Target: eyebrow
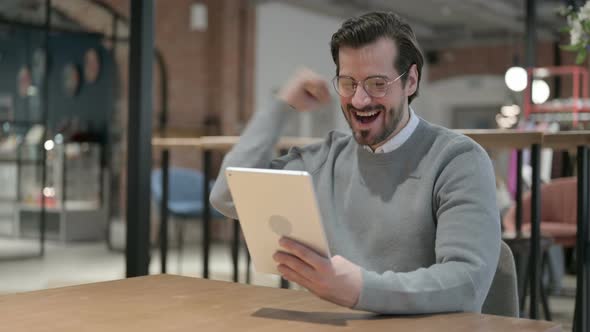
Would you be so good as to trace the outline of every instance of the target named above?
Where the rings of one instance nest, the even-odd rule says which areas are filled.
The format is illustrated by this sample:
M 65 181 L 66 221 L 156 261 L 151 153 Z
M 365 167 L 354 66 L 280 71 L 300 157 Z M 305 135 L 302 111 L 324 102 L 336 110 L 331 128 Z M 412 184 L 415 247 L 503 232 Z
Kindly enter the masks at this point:
M 389 76 L 385 75 L 370 75 L 360 80 L 365 80 L 371 78 L 383 78 L 390 79 Z M 340 77 L 346 77 L 354 79 L 356 81 L 360 81 L 350 75 L 337 75 Z
M 372 75 L 368 76 L 364 79 L 373 78 L 383 78 L 390 79 L 389 76 L 385 75 Z

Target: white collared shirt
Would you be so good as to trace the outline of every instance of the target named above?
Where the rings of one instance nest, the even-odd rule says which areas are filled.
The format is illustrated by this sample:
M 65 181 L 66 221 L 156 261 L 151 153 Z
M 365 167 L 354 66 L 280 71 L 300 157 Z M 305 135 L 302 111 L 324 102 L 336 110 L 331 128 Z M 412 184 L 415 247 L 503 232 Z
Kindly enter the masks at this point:
M 419 119 L 415 114 L 412 108 L 409 108 L 409 113 L 410 117 L 408 122 L 404 128 L 397 134 L 391 138 L 378 148 L 374 151 L 367 145 L 363 145 L 364 148 L 371 152 L 376 153 L 386 153 L 391 152 L 395 150 L 405 143 L 415 130 L 419 123 Z

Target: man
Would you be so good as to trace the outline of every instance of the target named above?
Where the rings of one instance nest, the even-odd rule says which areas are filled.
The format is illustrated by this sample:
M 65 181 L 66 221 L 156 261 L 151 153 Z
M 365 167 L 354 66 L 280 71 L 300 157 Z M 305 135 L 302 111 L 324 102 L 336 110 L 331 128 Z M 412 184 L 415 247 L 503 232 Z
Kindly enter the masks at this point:
M 418 94 L 423 59 L 411 27 L 393 13 L 375 12 L 347 20 L 332 37 L 331 48 L 337 74 L 333 81 L 340 98 L 342 112 L 352 131 L 352 135 L 332 131 L 323 143 L 292 150 L 285 156 L 272 161 L 272 153 L 289 112 L 314 110 L 330 100 L 328 83 L 312 71 L 302 70 L 283 87 L 270 111 L 256 113 L 237 144 L 224 160 L 222 170 L 229 166 L 306 170 L 312 176 L 330 249 L 335 256 L 328 259 L 289 239 L 283 238 L 279 241 L 284 250 L 273 254 L 283 278 L 297 283 L 324 299 L 346 307 L 382 313 L 424 313 L 458 311 L 480 312 L 498 262 L 500 246 L 500 223 L 495 198 L 494 174 L 490 160 L 484 150 L 469 138 L 429 123 L 418 117 L 408 105 Z M 211 192 L 211 202 L 218 210 L 232 218 L 237 218 L 223 171 Z

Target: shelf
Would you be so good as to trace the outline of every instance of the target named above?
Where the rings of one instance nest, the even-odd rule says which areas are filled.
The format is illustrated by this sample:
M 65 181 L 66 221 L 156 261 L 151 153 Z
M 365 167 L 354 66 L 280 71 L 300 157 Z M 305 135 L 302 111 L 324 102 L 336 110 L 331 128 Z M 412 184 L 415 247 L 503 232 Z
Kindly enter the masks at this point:
M 525 119 L 536 114 L 548 114 L 571 113 L 571 120 L 575 126 L 581 119 L 580 115 L 590 113 L 590 102 L 588 88 L 588 83 L 589 74 L 587 68 L 580 66 L 554 66 L 552 67 L 544 67 L 530 68 L 526 71 L 529 82 L 537 78 L 545 78 L 555 76 L 570 76 L 572 84 L 572 94 L 570 98 L 562 99 L 555 99 L 545 103 L 537 105 L 531 102 L 531 92 L 532 88 L 530 84 L 525 90 L 524 95 L 524 113 Z
M 7 123 L 18 126 L 28 126 L 39 125 L 43 125 L 43 123 L 42 122 L 34 121 L 13 120 L 0 120 L 0 124 L 1 122 L 2 124 Z
M 16 158 L 9 159 L 7 158 L 1 158 L 0 156 L 0 163 L 9 163 L 13 164 L 15 163 L 26 164 L 24 165 L 30 164 L 35 165 L 42 164 L 42 160 L 19 160 Z
M 94 201 L 66 201 L 65 210 L 70 211 L 90 211 L 100 209 L 100 202 Z M 22 211 L 37 212 L 42 210 L 40 204 L 22 203 L 17 206 Z M 61 212 L 64 210 L 61 205 L 57 206 L 46 207 L 45 211 L 50 212 Z
M 577 113 L 569 112 L 554 112 L 556 113 L 548 112 L 539 112 L 530 114 L 529 118 L 537 121 L 544 122 L 562 122 L 585 121 L 590 121 L 590 112 L 581 112 Z
M 573 106 L 563 106 L 551 105 L 542 104 L 538 105 L 531 106 L 532 113 L 590 113 L 590 106 L 585 106 L 576 110 Z
M 14 236 L 38 236 L 42 212 L 44 211 L 47 238 L 53 237 L 63 242 L 79 240 L 100 239 L 103 235 L 103 228 L 107 219 L 108 195 L 108 180 L 104 175 L 104 170 L 101 166 L 102 146 L 96 143 L 60 143 L 44 153 L 43 146 L 38 144 L 30 145 L 22 143 L 0 152 L 0 166 L 7 170 L 4 174 L 6 179 L 14 178 L 17 198 L 10 202 L 13 211 L 14 227 Z M 46 196 L 45 207 L 41 207 L 42 187 L 53 189 L 53 193 Z M 6 169 L 10 166 L 10 172 Z

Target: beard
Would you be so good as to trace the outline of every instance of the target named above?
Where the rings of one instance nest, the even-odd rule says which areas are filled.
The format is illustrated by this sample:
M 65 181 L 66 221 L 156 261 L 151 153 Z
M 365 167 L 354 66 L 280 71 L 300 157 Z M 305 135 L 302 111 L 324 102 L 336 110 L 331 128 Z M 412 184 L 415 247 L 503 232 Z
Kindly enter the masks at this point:
M 404 101 L 402 100 L 398 105 L 394 106 L 387 110 L 384 105 L 380 104 L 368 106 L 362 109 L 357 109 L 352 106 L 352 104 L 347 104 L 345 108 L 342 104 L 341 107 L 342 111 L 347 122 L 352 131 L 354 137 L 359 145 L 366 145 L 373 147 L 385 142 L 397 131 L 403 118 L 404 106 Z M 355 123 L 358 123 L 352 111 L 361 111 L 365 112 L 374 111 L 381 111 L 378 117 L 369 129 L 355 128 Z

